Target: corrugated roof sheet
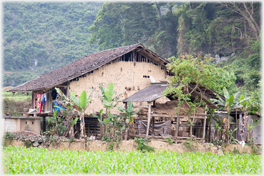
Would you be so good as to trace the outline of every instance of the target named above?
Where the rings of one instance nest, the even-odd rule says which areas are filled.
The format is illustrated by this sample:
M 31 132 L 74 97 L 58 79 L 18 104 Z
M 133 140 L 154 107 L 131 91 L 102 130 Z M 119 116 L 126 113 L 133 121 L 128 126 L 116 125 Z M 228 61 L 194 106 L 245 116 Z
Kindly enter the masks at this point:
M 164 96 L 163 93 L 167 86 L 167 84 L 157 83 L 155 83 L 135 93 L 122 101 L 125 102 L 129 102 L 130 100 L 133 102 L 151 102 L 163 96 Z M 214 91 L 210 89 L 208 89 L 208 91 L 206 91 L 204 96 L 202 97 L 204 101 L 205 101 L 209 108 L 216 108 L 216 105 L 215 105 L 208 100 L 211 98 L 216 98 L 216 95 L 215 95 L 210 92 L 209 91 Z M 191 96 L 192 97 L 191 99 L 197 96 L 201 97 L 200 93 L 196 91 L 194 91 Z M 171 96 L 166 96 L 171 100 L 176 99 Z M 192 90 L 193 88 L 192 89 L 189 85 L 189 89 Z M 174 85 L 175 87 L 177 86 L 175 85 Z M 220 96 L 222 96 L 221 94 Z
M 132 102 L 150 102 L 155 100 L 163 96 L 163 93 L 167 86 L 167 84 L 152 84 L 152 85 L 145 88 L 135 93 L 129 97 L 123 100 L 123 102 L 130 102 L 128 101 L 132 100 Z
M 39 77 L 27 82 L 20 85 L 7 91 L 16 92 L 29 91 L 45 89 L 49 89 L 56 86 L 71 80 L 82 75 L 94 70 L 112 61 L 117 58 L 138 48 L 140 50 L 144 49 L 149 56 L 154 58 L 164 63 L 169 63 L 167 61 L 156 54 L 150 50 L 146 49 L 142 44 L 133 44 L 135 45 L 126 46 L 113 49 L 106 50 L 99 52 L 90 54 L 69 64 L 58 69 L 52 71 Z

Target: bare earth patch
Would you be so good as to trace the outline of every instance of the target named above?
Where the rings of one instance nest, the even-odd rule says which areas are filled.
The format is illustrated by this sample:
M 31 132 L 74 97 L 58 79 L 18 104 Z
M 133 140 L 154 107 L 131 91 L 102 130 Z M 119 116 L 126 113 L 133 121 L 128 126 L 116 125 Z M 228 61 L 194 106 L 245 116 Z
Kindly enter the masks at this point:
M 222 154 L 227 152 L 240 153 L 255 153 L 256 151 L 260 154 L 260 149 L 257 147 L 253 149 L 251 146 L 245 145 L 243 149 L 240 144 L 233 144 L 225 145 L 221 147 L 219 146 L 215 146 L 211 143 L 200 143 L 193 141 L 186 141 L 180 144 L 176 144 L 174 143 L 170 145 L 167 141 L 162 141 L 153 139 L 145 144 L 154 147 L 155 152 L 161 151 L 176 152 L 180 153 L 189 152 L 210 152 L 216 154 Z M 68 140 L 61 139 L 57 142 L 54 142 L 48 146 L 43 146 L 42 142 L 36 141 L 30 141 L 34 143 L 40 142 L 40 145 L 31 145 L 37 147 L 47 147 L 50 151 L 51 149 L 66 150 L 74 150 L 81 151 L 79 150 L 94 151 L 105 151 L 109 150 L 110 142 L 95 140 L 89 141 L 85 144 L 84 140 L 75 139 L 72 143 Z M 113 150 L 116 151 L 126 152 L 127 151 L 136 151 L 139 145 L 133 140 L 126 140 L 128 141 L 116 142 L 114 144 Z M 5 139 L 5 145 L 20 146 L 25 146 L 25 144 L 22 137 L 22 139 Z M 38 138 L 36 133 L 29 131 L 19 131 L 14 133 L 15 134 L 21 136 L 30 136 Z

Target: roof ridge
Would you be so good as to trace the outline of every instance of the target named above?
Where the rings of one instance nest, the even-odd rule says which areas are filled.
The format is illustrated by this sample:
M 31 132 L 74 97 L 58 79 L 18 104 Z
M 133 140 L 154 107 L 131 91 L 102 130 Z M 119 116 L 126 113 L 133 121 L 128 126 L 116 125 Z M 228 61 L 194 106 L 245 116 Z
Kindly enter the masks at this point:
M 73 79 L 92 71 L 114 60 L 115 59 L 132 51 L 139 47 L 141 47 L 153 56 L 149 57 L 156 57 L 160 60 L 165 62 L 167 61 L 152 51 L 144 47 L 141 43 L 131 45 L 123 46 L 117 48 L 109 49 L 89 54 L 68 64 L 44 74 L 32 80 L 15 87 L 7 91 L 30 91 L 44 89 L 49 89 L 60 84 L 62 84 Z

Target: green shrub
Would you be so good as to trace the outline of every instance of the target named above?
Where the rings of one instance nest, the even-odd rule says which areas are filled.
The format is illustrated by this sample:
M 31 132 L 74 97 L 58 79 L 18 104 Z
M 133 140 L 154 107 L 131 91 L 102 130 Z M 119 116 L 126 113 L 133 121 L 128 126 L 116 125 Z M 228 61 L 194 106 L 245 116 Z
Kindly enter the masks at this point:
M 6 131 L 4 137 L 6 139 L 11 139 L 11 140 L 15 138 L 16 135 L 10 132 Z
M 154 147 L 152 147 L 146 144 L 145 142 L 147 142 L 147 140 L 143 138 L 136 138 L 136 136 L 134 140 L 137 144 L 138 142 L 138 150 L 141 150 L 143 152 L 147 152 L 145 151 L 150 152 L 154 152 Z
M 26 147 L 27 148 L 31 147 L 32 143 L 27 141 L 24 141 L 24 143 Z
M 233 152 L 235 154 L 241 154 L 237 148 L 235 146 Z
M 109 145 L 108 149 L 109 151 L 113 151 L 114 146 L 114 142 L 111 142 Z
M 190 151 L 196 151 L 197 150 L 197 146 L 193 144 L 193 141 L 189 141 L 187 140 L 183 143 L 186 148 Z
M 169 136 L 167 139 L 169 144 L 171 145 L 173 142 L 173 141 Z
M 70 139 L 70 143 L 74 142 L 74 137 L 71 137 Z
M 109 137 L 105 135 L 102 137 L 102 141 L 106 141 L 109 142 L 110 141 L 110 137 Z

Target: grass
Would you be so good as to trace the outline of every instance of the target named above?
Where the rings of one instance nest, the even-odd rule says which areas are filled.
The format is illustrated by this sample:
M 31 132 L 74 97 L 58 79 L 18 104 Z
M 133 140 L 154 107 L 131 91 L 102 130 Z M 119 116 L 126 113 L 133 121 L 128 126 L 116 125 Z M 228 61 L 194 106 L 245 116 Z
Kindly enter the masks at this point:
M 8 98 L 8 99 L 16 101 L 23 101 L 29 99 L 31 99 L 31 94 L 30 92 L 27 96 L 25 92 L 24 94 L 19 92 L 18 92 L 13 95 L 13 93 L 11 92 L 7 92 L 3 91 L 2 93 L 2 97 L 4 98 Z
M 6 147 L 3 147 L 3 157 L 2 161 L 4 173 L 9 174 L 84 174 L 88 173 L 93 174 L 262 174 L 261 155 L 256 155 L 246 154 L 238 155 L 234 154 L 218 155 L 210 153 L 190 152 L 182 154 L 175 152 L 150 152 L 143 153 L 139 151 L 123 152 L 103 152 L 71 151 L 67 150 L 63 151 L 59 151 L 54 149 L 50 151 L 47 149 L 35 148 L 15 147 L 10 146 Z

